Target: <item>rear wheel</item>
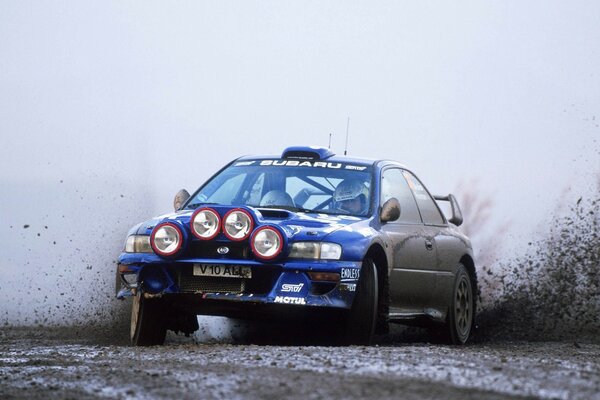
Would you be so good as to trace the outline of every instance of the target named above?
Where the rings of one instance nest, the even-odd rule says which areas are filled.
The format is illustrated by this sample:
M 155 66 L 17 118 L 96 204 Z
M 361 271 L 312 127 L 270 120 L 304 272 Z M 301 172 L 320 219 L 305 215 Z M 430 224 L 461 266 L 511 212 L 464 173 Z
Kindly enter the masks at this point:
M 360 276 L 353 304 L 347 317 L 346 324 L 345 340 L 346 344 L 366 345 L 370 343 L 374 333 L 377 316 L 378 298 L 378 280 L 377 271 L 375 265 L 371 259 L 367 258 L 363 262 L 360 273 Z
M 133 298 L 131 318 L 130 333 L 131 344 L 134 346 L 142 346 L 163 345 L 166 335 L 166 327 L 162 301 L 159 299 L 145 299 L 143 295 L 139 291 Z
M 464 266 L 460 264 L 457 270 L 450 307 L 447 318 L 447 327 L 448 341 L 452 344 L 463 345 L 470 339 L 472 333 L 474 317 L 474 291 L 473 284 L 468 272 Z

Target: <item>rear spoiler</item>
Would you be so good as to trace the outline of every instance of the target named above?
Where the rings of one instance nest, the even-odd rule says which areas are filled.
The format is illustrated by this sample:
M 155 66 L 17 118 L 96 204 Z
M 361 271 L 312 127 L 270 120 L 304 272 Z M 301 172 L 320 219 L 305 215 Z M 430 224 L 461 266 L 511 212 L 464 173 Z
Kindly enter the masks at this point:
M 437 201 L 446 201 L 450 202 L 452 214 L 452 216 L 449 220 L 449 222 L 459 227 L 463 222 L 463 216 L 457 201 L 453 194 L 448 194 L 447 196 L 433 195 L 434 199 Z

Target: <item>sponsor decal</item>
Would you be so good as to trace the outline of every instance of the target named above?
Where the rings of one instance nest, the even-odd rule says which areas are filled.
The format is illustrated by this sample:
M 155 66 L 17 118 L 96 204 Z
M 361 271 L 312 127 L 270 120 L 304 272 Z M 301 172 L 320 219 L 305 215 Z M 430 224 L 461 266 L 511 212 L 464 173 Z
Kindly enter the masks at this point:
M 356 292 L 356 284 L 349 284 L 343 283 L 345 284 L 340 284 L 340 291 Z
M 343 169 L 361 171 L 367 169 L 367 166 L 349 165 L 336 162 L 313 161 L 291 160 L 261 160 L 259 166 L 279 166 L 302 167 L 327 168 L 332 169 Z M 236 166 L 240 164 L 238 163 Z
M 345 169 L 352 170 L 362 171 L 366 169 L 368 167 L 364 166 L 347 165 L 346 164 Z
M 360 275 L 360 270 L 355 268 L 341 268 L 341 280 L 355 280 L 359 279 Z
M 261 166 L 283 166 L 306 167 L 317 167 L 324 168 L 341 169 L 343 164 L 337 163 L 316 161 L 312 162 L 312 161 L 286 160 L 262 160 L 260 163 Z
M 275 303 L 290 304 L 302 305 L 306 305 L 306 301 L 304 298 L 296 297 L 280 296 L 276 296 L 274 301 Z
M 303 283 L 298 283 L 300 284 L 283 284 L 282 287 L 281 292 L 288 292 L 299 293 L 304 285 Z
M 279 166 L 302 167 L 328 168 L 333 169 L 341 169 L 359 171 L 363 171 L 367 169 L 367 166 L 353 165 L 336 162 L 314 161 L 310 159 L 301 159 L 287 160 L 263 160 L 241 161 L 234 164 L 235 167 L 242 166 L 258 165 L 263 166 Z

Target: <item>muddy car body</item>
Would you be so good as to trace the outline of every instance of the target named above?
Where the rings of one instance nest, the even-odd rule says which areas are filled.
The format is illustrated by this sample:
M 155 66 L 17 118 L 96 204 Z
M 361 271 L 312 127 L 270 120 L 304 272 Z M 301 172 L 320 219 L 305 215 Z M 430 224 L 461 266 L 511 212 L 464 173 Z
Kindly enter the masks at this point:
M 277 156 L 247 156 L 232 161 L 190 196 L 185 192 L 175 197 L 176 211 L 139 224 L 129 231 L 124 251 L 119 257 L 117 273 L 118 298 L 133 296 L 131 328 L 132 343 L 136 345 L 161 344 L 167 329 L 190 333 L 198 328 L 196 316 L 201 314 L 253 319 L 257 318 L 278 319 L 292 315 L 328 312 L 340 317 L 331 319 L 333 335 L 343 343 L 368 343 L 375 332 L 385 332 L 388 322 L 425 323 L 442 331 L 451 343 L 464 344 L 472 334 L 477 286 L 470 240 L 455 228 L 463 222 L 458 205 L 453 195 L 433 197 L 409 169 L 394 161 L 361 159 L 335 155 L 328 148 L 292 147 Z M 452 216 L 448 221 L 435 201 L 450 201 Z

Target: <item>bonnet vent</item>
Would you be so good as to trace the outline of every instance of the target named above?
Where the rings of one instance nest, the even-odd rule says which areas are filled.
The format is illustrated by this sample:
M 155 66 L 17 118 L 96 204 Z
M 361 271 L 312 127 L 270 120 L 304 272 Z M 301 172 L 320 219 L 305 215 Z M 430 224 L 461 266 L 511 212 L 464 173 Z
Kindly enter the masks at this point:
M 264 219 L 286 219 L 290 218 L 291 214 L 289 211 L 279 209 L 275 209 L 259 208 L 258 211 Z

